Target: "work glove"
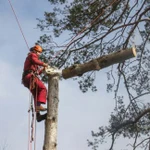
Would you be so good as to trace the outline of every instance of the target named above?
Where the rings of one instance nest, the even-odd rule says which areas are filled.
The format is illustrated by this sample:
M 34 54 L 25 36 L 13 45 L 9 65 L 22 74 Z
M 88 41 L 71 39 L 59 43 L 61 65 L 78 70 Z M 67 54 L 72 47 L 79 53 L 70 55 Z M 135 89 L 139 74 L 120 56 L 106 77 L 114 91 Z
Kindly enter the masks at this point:
M 44 67 L 48 67 L 48 64 L 46 63 L 43 64 Z

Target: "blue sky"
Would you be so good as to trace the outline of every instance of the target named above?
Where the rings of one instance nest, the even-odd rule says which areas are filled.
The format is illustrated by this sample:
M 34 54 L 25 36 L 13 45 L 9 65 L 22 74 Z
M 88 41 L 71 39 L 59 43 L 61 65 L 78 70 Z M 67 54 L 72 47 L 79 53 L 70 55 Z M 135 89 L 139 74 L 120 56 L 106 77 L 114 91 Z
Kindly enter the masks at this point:
M 28 52 L 28 50 L 11 9 L 11 8 L 7 0 L 0 0 L 0 29 L 1 33 L 0 40 L 1 49 L 0 60 L 0 125 L 0 146 L 6 145 L 4 143 L 8 146 L 7 150 L 27 150 L 28 136 L 28 112 L 29 98 L 30 94 L 28 90 L 21 84 L 21 78 L 24 61 Z M 90 150 L 87 145 L 87 141 L 86 140 L 91 138 L 91 130 L 97 131 L 98 127 L 102 125 L 106 125 L 110 114 L 112 112 L 115 105 L 115 101 L 113 99 L 113 94 L 106 93 L 106 87 L 107 79 L 106 74 L 106 69 L 98 73 L 98 77 L 96 81 L 98 88 L 98 92 L 94 93 L 90 92 L 84 94 L 80 91 L 76 82 L 70 79 L 68 80 L 64 80 L 60 82 L 59 102 L 58 131 L 58 150 Z M 11 0 L 29 46 L 32 47 L 42 33 L 35 27 L 37 23 L 36 18 L 42 18 L 45 10 L 51 9 L 51 7 L 47 0 L 43 1 L 35 0 Z M 44 133 L 44 122 L 37 124 L 37 150 L 41 150 L 43 145 Z M 119 150 L 122 146 L 121 142 L 117 145 L 115 150 Z M 107 148 L 105 146 L 101 146 L 101 150 L 105 150 Z

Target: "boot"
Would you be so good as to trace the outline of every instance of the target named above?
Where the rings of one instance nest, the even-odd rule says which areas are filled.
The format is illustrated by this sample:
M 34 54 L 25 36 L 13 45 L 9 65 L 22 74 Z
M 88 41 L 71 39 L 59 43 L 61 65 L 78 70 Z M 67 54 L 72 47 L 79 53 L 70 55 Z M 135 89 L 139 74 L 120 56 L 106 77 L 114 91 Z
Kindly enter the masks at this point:
M 42 111 L 46 111 L 47 109 L 48 108 L 44 108 L 41 104 L 40 106 L 36 106 L 36 112 Z
M 46 113 L 42 115 L 38 112 L 36 115 L 36 118 L 37 122 L 40 122 L 46 119 L 47 115 L 47 113 Z

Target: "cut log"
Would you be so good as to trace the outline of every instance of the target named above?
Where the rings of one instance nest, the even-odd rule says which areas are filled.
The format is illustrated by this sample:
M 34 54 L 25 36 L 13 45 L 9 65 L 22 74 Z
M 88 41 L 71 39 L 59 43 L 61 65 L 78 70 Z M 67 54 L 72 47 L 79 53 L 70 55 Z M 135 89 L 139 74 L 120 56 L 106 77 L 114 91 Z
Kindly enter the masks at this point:
M 62 70 L 62 76 L 65 80 L 66 79 L 76 76 L 80 76 L 85 73 L 91 71 L 95 70 L 99 70 L 107 67 L 114 64 L 124 62 L 126 60 L 136 56 L 136 50 L 133 46 L 133 48 L 130 48 L 125 50 L 121 50 L 117 52 L 107 55 L 94 59 L 86 63 L 82 64 L 76 64 L 68 68 Z

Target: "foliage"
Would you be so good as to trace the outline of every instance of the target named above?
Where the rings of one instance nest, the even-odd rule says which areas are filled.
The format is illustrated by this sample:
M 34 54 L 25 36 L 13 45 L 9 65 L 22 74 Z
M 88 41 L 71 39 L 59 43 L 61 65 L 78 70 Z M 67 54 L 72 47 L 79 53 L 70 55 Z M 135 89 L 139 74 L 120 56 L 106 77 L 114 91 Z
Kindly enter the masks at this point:
M 114 91 L 116 106 L 110 117 L 109 124 L 107 127 L 100 127 L 97 133 L 91 132 L 95 140 L 92 142 L 88 140 L 88 144 L 92 149 L 97 150 L 100 143 L 104 143 L 107 136 L 112 135 L 111 141 L 112 140 L 109 150 L 113 149 L 115 140 L 122 135 L 123 137 L 134 139 L 133 146 L 133 150 L 143 145 L 143 149 L 148 149 L 148 143 L 150 139 L 149 133 L 150 129 L 150 112 L 149 108 L 150 104 L 146 102 L 141 103 L 140 99 L 150 94 L 150 30 L 150 0 L 137 0 L 133 1 L 127 0 L 76 0 L 69 1 L 65 0 L 49 0 L 52 10 L 51 12 L 45 12 L 44 19 L 39 19 L 38 27 L 43 31 L 47 31 L 47 33 L 40 37 L 38 43 L 42 45 L 45 49 L 45 52 L 41 59 L 47 59 L 49 63 L 60 68 L 65 68 L 74 64 L 84 63 L 90 60 L 119 50 L 128 48 L 136 44 L 137 53 L 138 53 L 136 60 L 129 60 L 111 68 L 107 73 L 108 79 L 107 91 L 109 92 Z M 93 91 L 98 91 L 93 83 L 96 77 L 96 72 L 85 73 L 81 78 L 77 78 L 81 91 L 86 92 L 89 88 Z M 123 97 L 118 94 L 119 92 L 120 86 L 124 86 L 128 95 L 129 103 L 125 105 Z M 145 136 L 145 140 L 141 141 L 136 140 L 141 136 Z M 65 43 L 62 45 L 59 44 L 58 37 L 62 42 L 62 38 Z

